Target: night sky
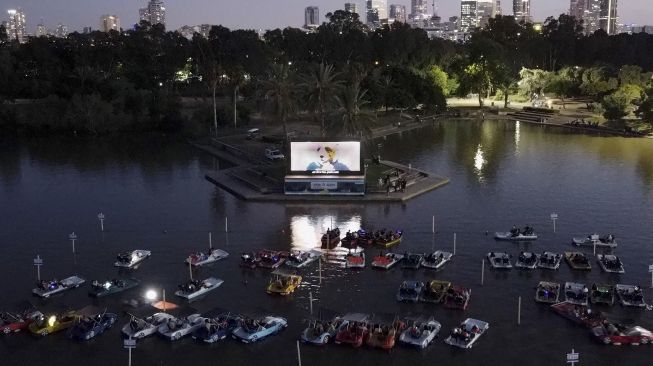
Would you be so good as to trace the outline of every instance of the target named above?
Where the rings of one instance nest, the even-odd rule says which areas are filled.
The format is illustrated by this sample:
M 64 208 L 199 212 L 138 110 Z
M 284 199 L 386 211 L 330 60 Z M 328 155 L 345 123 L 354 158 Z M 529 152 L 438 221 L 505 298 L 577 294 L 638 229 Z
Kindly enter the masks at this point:
M 244 28 L 265 29 L 289 26 L 301 26 L 303 22 L 303 12 L 305 7 L 311 5 L 319 5 L 321 18 L 329 11 L 343 8 L 345 0 L 166 0 L 168 29 L 176 29 L 185 24 L 192 25 L 204 23 L 221 24 L 230 28 Z M 99 16 L 107 13 L 119 15 L 123 29 L 138 21 L 138 8 L 144 6 L 148 0 L 0 0 L 0 9 L 6 19 L 6 9 L 21 7 L 26 13 L 29 32 L 33 32 L 42 17 L 47 27 L 53 28 L 59 23 L 65 23 L 71 30 L 80 30 L 85 26 L 90 26 L 94 29 L 99 28 Z M 619 15 L 623 23 L 653 24 L 653 8 L 650 0 L 619 0 Z M 569 0 L 532 0 L 532 13 L 536 20 L 543 20 L 550 15 L 557 15 L 568 12 Z M 439 13 L 444 19 L 460 13 L 460 0 L 438 0 Z M 505 15 L 512 13 L 512 0 L 502 0 Z M 410 0 L 389 0 L 388 4 L 405 4 L 409 10 Z M 348 1 L 358 3 L 360 14 L 364 4 L 363 0 Z

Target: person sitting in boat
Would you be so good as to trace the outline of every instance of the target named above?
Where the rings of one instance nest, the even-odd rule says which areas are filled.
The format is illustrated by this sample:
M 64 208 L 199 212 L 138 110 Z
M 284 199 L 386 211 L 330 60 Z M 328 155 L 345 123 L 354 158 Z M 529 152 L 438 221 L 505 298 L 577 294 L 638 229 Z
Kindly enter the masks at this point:
M 515 225 L 513 225 L 512 229 L 510 231 L 511 235 L 514 237 L 519 235 L 520 233 L 520 229 Z

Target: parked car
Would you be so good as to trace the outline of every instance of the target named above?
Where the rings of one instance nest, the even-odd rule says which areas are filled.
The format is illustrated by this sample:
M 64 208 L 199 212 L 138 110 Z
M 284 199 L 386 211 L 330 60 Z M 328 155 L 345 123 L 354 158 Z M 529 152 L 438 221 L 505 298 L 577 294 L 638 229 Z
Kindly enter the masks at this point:
M 256 128 L 252 128 L 247 131 L 247 134 L 246 139 L 250 140 L 258 138 L 260 134 L 260 129 Z
M 285 159 L 285 155 L 281 153 L 279 149 L 271 147 L 270 148 L 266 148 L 265 153 L 266 158 L 270 160 L 280 160 Z

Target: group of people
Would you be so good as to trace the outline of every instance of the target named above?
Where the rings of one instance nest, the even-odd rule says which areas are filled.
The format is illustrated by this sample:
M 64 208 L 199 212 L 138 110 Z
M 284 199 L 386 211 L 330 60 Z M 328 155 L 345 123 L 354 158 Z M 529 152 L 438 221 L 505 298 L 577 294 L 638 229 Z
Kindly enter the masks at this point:
M 560 258 L 560 254 L 556 254 L 548 253 L 544 252 L 540 257 L 540 263 L 543 264 L 552 266 L 556 264 Z
M 585 265 L 589 264 L 589 260 L 584 254 L 580 253 L 573 253 L 570 258 L 571 261 L 576 264 L 580 264 Z
M 528 264 L 536 263 L 537 257 L 534 253 L 529 253 L 528 257 L 525 252 L 521 251 L 518 258 L 520 262 L 521 262 Z
M 118 279 L 112 279 L 111 281 L 101 282 L 97 280 L 94 280 L 91 285 L 95 288 L 98 289 L 107 289 L 114 286 L 117 287 L 122 287 L 126 286 L 124 280 Z
M 534 234 L 534 229 L 528 225 L 526 226 L 522 229 L 518 228 L 515 224 L 510 231 L 511 236 L 516 237 L 520 235 L 528 236 Z
M 435 253 L 430 253 L 424 258 L 424 262 L 435 264 L 437 264 L 443 261 L 444 260 L 444 256 L 443 253 L 439 253 L 438 255 L 435 255 Z
M 644 302 L 642 290 L 639 286 L 635 286 L 633 289 L 621 290 L 619 290 L 619 294 L 621 297 L 627 301 L 634 302 Z
M 335 228 L 333 229 L 327 229 L 326 233 L 324 234 L 323 235 L 321 239 L 322 243 L 326 243 L 334 241 L 339 240 L 340 234 L 340 230 L 339 228 Z
M 335 333 L 337 326 L 338 325 L 333 322 L 326 322 L 316 321 L 312 326 L 313 335 L 317 337 L 320 336 L 326 332 L 331 334 Z
M 203 284 L 202 281 L 198 280 L 191 280 L 183 285 L 179 285 L 179 288 L 184 292 L 188 293 L 192 293 L 197 291 L 201 288 Z
M 451 337 L 462 342 L 467 343 L 471 341 L 477 334 L 481 332 L 479 328 L 475 325 L 468 331 L 465 324 L 462 324 L 458 327 L 453 329 L 451 333 Z
M 569 284 L 566 289 L 566 295 L 568 298 L 575 299 L 583 301 L 587 299 L 589 294 L 589 290 L 585 285 L 579 292 L 579 289 L 573 289 Z
M 603 264 L 606 268 L 617 270 L 621 268 L 622 267 L 622 263 L 620 259 L 619 258 L 615 256 L 613 260 L 613 258 L 606 258 L 606 256 L 603 256 L 601 260 Z
M 466 291 L 457 291 L 452 288 L 448 288 L 446 294 L 446 300 L 444 301 L 453 301 L 455 305 L 456 304 L 460 306 L 462 306 L 466 303 L 469 298 L 469 293 Z
M 56 289 L 61 286 L 60 282 L 58 280 L 54 279 L 50 281 L 45 280 L 41 280 L 38 284 L 38 288 L 45 291 L 49 290 L 53 290 Z

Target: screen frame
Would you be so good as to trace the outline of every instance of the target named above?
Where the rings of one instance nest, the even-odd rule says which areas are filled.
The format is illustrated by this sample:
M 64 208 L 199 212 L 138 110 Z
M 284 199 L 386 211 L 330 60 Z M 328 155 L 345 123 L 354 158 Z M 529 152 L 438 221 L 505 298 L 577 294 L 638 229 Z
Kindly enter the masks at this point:
M 359 176 L 364 175 L 363 142 L 360 140 L 349 138 L 327 138 L 323 139 L 294 139 L 289 142 L 288 148 L 288 152 L 290 156 L 289 163 L 287 166 L 287 173 L 291 175 L 297 175 L 318 177 L 339 176 Z M 307 170 L 292 170 L 293 148 L 293 143 L 322 143 L 326 144 L 331 143 L 339 143 L 342 142 L 355 142 L 359 144 L 359 170 L 338 171 L 337 173 L 333 172 L 317 173 L 315 171 Z

